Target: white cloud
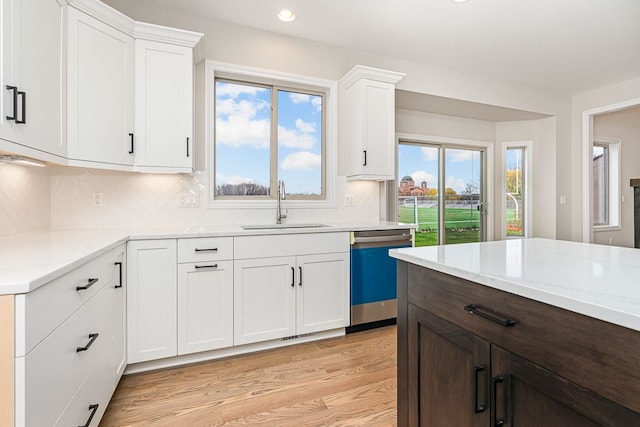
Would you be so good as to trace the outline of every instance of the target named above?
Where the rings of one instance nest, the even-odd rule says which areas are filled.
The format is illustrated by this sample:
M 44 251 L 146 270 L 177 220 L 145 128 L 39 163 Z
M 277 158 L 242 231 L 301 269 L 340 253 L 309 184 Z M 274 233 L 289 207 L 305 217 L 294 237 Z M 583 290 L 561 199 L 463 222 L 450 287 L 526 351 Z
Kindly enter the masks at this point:
M 433 161 L 438 159 L 438 155 L 439 149 L 436 147 L 422 147 L 421 150 L 425 160 L 429 161 Z
M 236 185 L 244 183 L 250 183 L 255 182 L 255 180 L 247 177 L 242 177 L 235 175 L 227 176 L 220 173 L 216 173 L 216 184 L 219 185 L 227 184 Z
M 250 95 L 254 96 L 257 94 L 262 93 L 269 90 L 269 89 L 255 86 L 235 84 L 231 83 L 220 83 L 216 85 L 216 97 L 227 97 L 236 98 L 241 95 Z
M 453 189 L 459 194 L 463 193 L 466 188 L 466 182 L 464 179 L 453 177 L 455 176 L 449 176 L 447 180 L 446 188 L 451 188 Z
M 291 154 L 284 158 L 281 164 L 282 169 L 287 170 L 315 170 L 320 169 L 321 165 L 321 156 L 307 151 L 302 151 Z
M 423 181 L 426 181 L 429 188 L 433 188 L 436 187 L 437 179 L 434 175 L 430 174 L 425 171 L 416 171 L 411 174 L 411 176 L 413 179 L 416 186 L 420 186 Z
M 290 91 L 289 96 L 290 99 L 293 104 L 297 104 L 306 103 L 310 101 L 311 97 L 311 95 L 299 93 L 291 92 Z
M 307 133 L 311 133 L 315 132 L 315 124 L 313 123 L 304 122 L 302 119 L 298 118 L 295 122 L 296 128 L 301 132 Z
M 462 162 L 472 160 L 473 156 L 475 152 L 470 150 L 450 149 L 446 151 L 447 155 L 447 159 L 453 162 Z
M 289 129 L 283 126 L 278 126 L 278 143 L 286 147 L 291 148 L 309 149 L 312 148 L 315 142 L 315 137 L 313 134 L 301 132 L 296 129 Z
M 229 98 L 228 100 L 218 101 L 216 105 L 216 143 L 237 147 L 247 145 L 259 148 L 268 148 L 270 137 L 270 124 L 268 118 L 262 119 L 254 119 L 259 111 L 269 107 L 268 103 L 260 102 L 253 102 L 246 100 L 238 102 Z
M 314 96 L 311 101 L 312 105 L 315 107 L 318 112 L 322 111 L 322 97 L 318 96 Z

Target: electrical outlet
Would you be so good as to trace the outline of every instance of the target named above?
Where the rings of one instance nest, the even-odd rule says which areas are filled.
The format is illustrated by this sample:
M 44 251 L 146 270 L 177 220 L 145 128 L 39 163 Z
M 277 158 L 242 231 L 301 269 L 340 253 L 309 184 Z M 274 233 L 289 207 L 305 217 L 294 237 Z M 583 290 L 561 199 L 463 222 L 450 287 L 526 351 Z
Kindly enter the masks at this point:
M 102 193 L 93 193 L 92 198 L 92 205 L 95 207 L 102 207 L 104 204 L 104 194 Z
M 344 197 L 344 205 L 347 206 L 353 206 L 355 197 L 353 194 L 345 194 Z
M 198 194 L 196 193 L 180 193 L 179 198 L 179 206 L 182 207 L 196 207 L 199 205 L 198 198 Z

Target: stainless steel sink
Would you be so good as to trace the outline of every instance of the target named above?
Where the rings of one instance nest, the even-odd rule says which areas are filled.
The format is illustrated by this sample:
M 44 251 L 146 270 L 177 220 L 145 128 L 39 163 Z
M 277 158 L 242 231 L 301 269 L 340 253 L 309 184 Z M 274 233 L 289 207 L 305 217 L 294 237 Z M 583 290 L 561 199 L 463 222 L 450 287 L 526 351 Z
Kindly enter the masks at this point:
M 240 227 L 246 230 L 258 230 L 281 229 L 302 229 L 313 228 L 328 227 L 324 224 L 314 223 L 298 223 L 300 224 L 292 223 L 289 224 L 270 224 L 248 225 L 244 225 Z

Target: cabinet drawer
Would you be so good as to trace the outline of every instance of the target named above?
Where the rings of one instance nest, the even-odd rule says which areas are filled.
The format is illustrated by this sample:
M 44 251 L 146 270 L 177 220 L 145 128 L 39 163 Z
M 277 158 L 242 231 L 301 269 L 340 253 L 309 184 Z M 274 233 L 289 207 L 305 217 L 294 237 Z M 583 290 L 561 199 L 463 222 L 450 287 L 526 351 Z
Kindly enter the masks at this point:
M 196 238 L 178 239 L 178 263 L 222 260 L 233 259 L 233 237 L 214 237 L 212 238 Z
M 113 251 L 111 250 L 102 255 L 27 294 L 16 296 L 16 326 L 18 331 L 24 328 L 25 333 L 16 335 L 16 356 L 22 356 L 30 351 L 50 333 L 107 284 L 112 281 L 114 269 Z M 77 287 L 89 287 L 78 291 Z M 90 279 L 93 284 L 89 285 Z
M 43 341 L 24 357 L 24 370 L 22 374 L 25 380 L 24 404 L 26 416 L 26 426 L 40 427 L 53 425 L 60 414 L 98 359 L 104 352 L 113 337 L 113 316 L 117 291 L 107 286 L 66 321 Z M 94 339 L 90 339 L 90 334 L 98 334 Z M 111 377 L 109 377 L 109 386 L 113 384 Z M 77 351 L 83 347 L 89 347 L 83 351 Z
M 106 409 L 113 391 L 112 377 L 113 373 L 110 358 L 112 352 L 108 349 L 99 359 L 81 386 L 75 394 L 56 423 L 54 427 L 85 426 L 93 413 L 89 427 L 97 427 Z M 93 405 L 97 405 L 94 411 Z
M 637 398 L 640 393 L 640 334 L 632 330 L 462 279 L 414 265 L 408 265 L 409 282 L 420 285 L 410 287 L 408 295 L 409 303 L 461 327 L 579 385 L 598 393 L 635 411 L 640 413 L 640 402 Z M 469 313 L 464 307 L 473 303 L 481 313 L 494 317 L 494 321 Z M 502 326 L 497 320 L 515 320 L 515 326 Z
M 345 252 L 349 252 L 349 233 L 345 232 L 336 232 L 332 233 L 311 233 L 271 235 L 244 236 L 236 237 L 234 241 L 234 251 L 235 259 L 258 258 L 284 256 L 293 256 L 313 254 Z

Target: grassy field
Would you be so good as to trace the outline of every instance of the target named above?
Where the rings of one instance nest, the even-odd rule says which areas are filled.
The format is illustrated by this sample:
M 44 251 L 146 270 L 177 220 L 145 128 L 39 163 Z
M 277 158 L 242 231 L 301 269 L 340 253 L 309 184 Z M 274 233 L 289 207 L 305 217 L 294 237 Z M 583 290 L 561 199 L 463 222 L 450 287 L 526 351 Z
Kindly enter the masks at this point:
M 447 208 L 445 211 L 445 240 L 447 244 L 474 242 L 480 240 L 480 215 L 478 210 L 474 208 Z M 422 208 L 418 207 L 418 222 L 419 226 L 416 232 L 415 241 L 415 246 L 429 246 L 437 244 L 438 210 L 436 207 L 428 208 Z M 414 223 L 414 211 L 413 207 L 409 207 L 399 206 L 399 222 Z

